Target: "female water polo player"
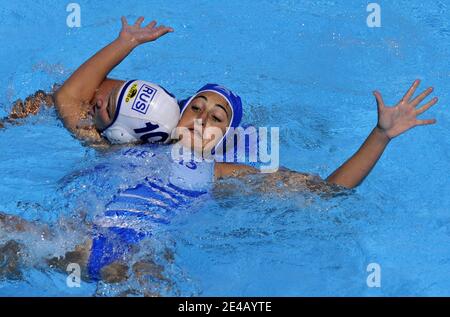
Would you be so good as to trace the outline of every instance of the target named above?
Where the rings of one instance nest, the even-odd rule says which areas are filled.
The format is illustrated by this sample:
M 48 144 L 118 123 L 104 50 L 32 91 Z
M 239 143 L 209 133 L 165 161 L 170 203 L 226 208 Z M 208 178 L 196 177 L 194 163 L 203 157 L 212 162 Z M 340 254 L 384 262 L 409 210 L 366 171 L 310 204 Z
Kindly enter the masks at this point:
M 169 171 L 169 177 L 163 179 L 146 175 L 146 179 L 134 187 L 119 191 L 112 201 L 106 205 L 104 215 L 94 223 L 94 236 L 77 249 L 78 258 L 88 276 L 95 279 L 111 276 L 125 271 L 127 253 L 142 239 L 151 233 L 152 223 L 166 222 L 177 208 L 189 206 L 195 199 L 209 192 L 211 180 L 229 176 L 243 176 L 259 172 L 255 168 L 241 164 L 185 161 L 162 156 L 154 160 Z M 386 107 L 379 92 L 375 92 L 378 110 L 378 123 L 360 149 L 347 161 L 324 181 L 317 177 L 284 169 L 268 175 L 261 179 L 260 187 L 288 190 L 339 191 L 339 185 L 351 189 L 361 183 L 379 159 L 390 140 L 415 126 L 433 124 L 436 120 L 420 120 L 416 118 L 438 102 L 436 98 L 417 108 L 432 91 L 431 87 L 413 99 L 414 94 L 419 84 L 417 79 L 395 107 Z M 82 108 L 74 108 L 70 105 L 81 105 L 95 94 L 95 85 L 101 84 L 108 71 L 131 51 L 137 45 L 156 38 L 172 30 L 164 27 L 154 28 L 154 22 L 145 28 L 140 28 L 143 18 L 139 18 L 134 26 L 130 26 L 122 18 L 123 28 L 118 39 L 95 55 L 75 72 L 57 93 L 56 98 L 60 113 L 69 129 L 75 133 L 80 133 L 78 125 Z M 182 130 L 181 137 L 173 146 L 180 144 L 196 153 L 203 153 L 206 148 L 216 148 L 224 138 L 205 138 L 209 129 L 219 130 L 224 137 L 230 128 L 239 126 L 242 115 L 242 104 L 238 96 L 222 86 L 207 84 L 191 97 L 180 103 L 181 109 L 175 131 Z M 138 138 L 141 131 L 145 133 L 165 133 L 175 138 L 179 134 L 168 131 L 173 118 L 166 116 L 151 118 L 148 123 L 144 120 L 117 120 L 123 110 L 139 110 L 143 112 L 151 106 L 148 98 L 161 87 L 146 82 L 133 80 L 110 85 L 114 86 L 106 95 L 108 100 L 97 97 L 95 118 L 96 128 L 108 137 L 108 128 L 117 128 L 110 136 L 113 142 Z M 77 83 L 77 79 L 87 74 L 97 80 L 88 90 L 84 98 L 75 98 L 77 92 L 84 91 L 82 83 Z M 141 90 L 146 94 L 140 104 L 135 104 Z M 163 141 L 165 134 L 152 135 Z M 129 210 L 130 203 L 139 206 Z M 95 76 L 91 74 L 95 69 L 99 71 Z M 140 127 L 132 126 L 137 122 Z
M 0 121 L 0 128 L 4 126 L 4 122 L 12 122 L 32 114 L 36 114 L 42 105 L 51 106 L 53 99 L 59 115 L 67 129 L 75 136 L 91 145 L 106 145 L 110 143 L 132 143 L 144 141 L 169 141 L 168 136 L 178 122 L 179 116 L 179 108 L 176 100 L 160 86 L 147 82 L 145 87 L 131 90 L 129 94 L 122 99 L 125 104 L 130 98 L 137 102 L 130 104 L 129 109 L 116 109 L 117 100 L 120 96 L 119 89 L 126 81 L 106 78 L 107 74 L 118 64 L 135 48 L 140 44 L 152 41 L 174 30 L 168 27 L 162 26 L 156 27 L 155 20 L 145 27 L 140 27 L 144 18 L 139 18 L 132 27 L 122 17 L 122 29 L 118 38 L 79 67 L 61 87 L 55 87 L 56 92 L 52 94 L 39 91 L 24 100 L 19 100 L 15 102 L 9 116 Z M 163 116 L 166 126 L 156 125 L 148 126 L 148 122 L 157 122 Z M 138 94 L 135 99 L 133 94 Z M 111 142 L 106 142 L 105 137 Z
M 106 79 L 107 74 L 139 45 L 153 41 L 174 30 L 163 25 L 156 27 L 155 20 L 142 28 L 143 17 L 139 17 L 134 25 L 129 25 L 126 19 L 122 17 L 122 28 L 118 38 L 98 52 L 77 69 L 55 94 L 56 107 L 66 127 L 77 136 L 92 143 L 101 142 L 103 134 L 111 143 L 124 143 L 146 141 L 155 141 L 170 142 L 174 131 L 184 129 L 191 133 L 192 140 L 199 136 L 203 138 L 200 142 L 206 143 L 210 141 L 205 138 L 209 130 L 218 129 L 225 135 L 227 131 L 226 127 L 238 127 L 242 116 L 242 106 L 240 98 L 224 87 L 208 85 L 199 90 L 196 96 L 180 103 L 181 113 L 174 96 L 158 85 L 141 81 L 126 81 Z M 391 139 L 417 125 L 433 124 L 436 120 L 420 120 L 416 117 L 426 111 L 438 101 L 436 97 L 418 109 L 419 104 L 434 90 L 430 87 L 416 98 L 412 99 L 420 81 L 416 80 L 400 102 L 394 107 L 386 107 L 379 92 L 374 92 L 378 107 L 378 123 L 357 153 L 327 178 L 328 182 L 352 188 L 358 185 L 371 170 Z M 216 163 L 214 175 L 218 178 L 239 173 L 251 173 L 257 170 L 244 165 L 221 163 Z M 299 173 L 283 170 L 277 173 L 292 179 L 300 177 Z M 194 122 L 203 121 L 200 131 L 194 128 Z M 85 119 L 93 115 L 93 126 Z M 210 87 L 218 87 L 216 92 Z
M 56 106 L 67 127 L 77 135 L 83 135 L 83 128 L 78 127 L 83 114 L 83 105 L 88 104 L 91 99 L 95 98 L 94 115 L 95 128 L 115 143 L 137 141 L 141 139 L 148 140 L 150 136 L 163 141 L 170 140 L 171 128 L 186 129 L 192 132 L 192 141 L 197 135 L 206 136 L 208 128 L 219 128 L 225 136 L 227 127 L 235 127 L 239 125 L 242 115 L 242 106 L 240 98 L 225 88 L 220 87 L 215 91 L 206 86 L 199 90 L 196 96 L 185 102 L 179 122 L 176 114 L 175 99 L 163 89 L 149 83 L 141 82 L 104 81 L 108 73 L 130 53 L 138 45 L 155 40 L 167 33 L 174 32 L 172 28 L 163 26 L 155 27 L 155 20 L 145 27 L 141 27 L 144 18 L 140 16 L 132 27 L 122 16 L 122 28 L 119 37 L 88 60 L 72 75 L 56 93 Z M 394 107 L 386 107 L 379 92 L 374 92 L 378 108 L 378 123 L 357 153 L 327 178 L 328 182 L 351 188 L 357 186 L 367 175 L 380 157 L 390 140 L 411 128 L 420 125 L 434 124 L 436 120 L 420 120 L 416 117 L 425 112 L 438 101 L 436 97 L 418 109 L 419 104 L 434 90 L 429 88 L 414 99 L 412 99 L 419 84 L 417 79 L 398 104 Z M 239 173 L 251 173 L 257 170 L 244 165 L 217 163 L 215 167 L 215 174 L 218 178 Z M 294 180 L 300 177 L 298 173 L 284 170 L 277 173 Z M 202 127 L 203 131 L 195 131 L 193 122 L 197 120 L 203 120 Z M 161 97 L 161 103 L 149 100 L 158 92 Z M 141 103 L 137 106 L 140 91 L 147 92 Z M 117 118 L 123 115 L 124 119 L 117 123 Z M 167 111 L 163 116 L 157 114 Z M 203 140 L 205 144 L 211 140 Z
M 122 28 L 118 38 L 98 52 L 77 69 L 57 91 L 55 95 L 55 105 L 66 127 L 78 137 L 94 143 L 102 141 L 101 135 L 105 136 L 113 143 L 123 143 L 138 142 L 143 139 L 149 141 L 149 132 L 153 133 L 158 141 L 165 141 L 169 139 L 168 135 L 178 122 L 179 116 L 179 109 L 176 100 L 157 85 L 148 83 L 144 86 L 139 87 L 131 85 L 126 96 L 122 96 L 125 81 L 106 79 L 107 74 L 140 44 L 153 41 L 168 33 L 173 32 L 172 28 L 161 25 L 157 27 L 155 20 L 142 28 L 143 17 L 139 18 L 134 25 L 128 25 L 126 19 L 122 16 Z M 165 118 L 166 125 L 153 125 L 149 128 L 148 123 L 156 123 L 161 116 Z M 119 98 L 125 103 L 126 107 L 117 102 Z M 88 119 L 91 115 L 93 122 Z
M 164 168 L 149 170 L 138 185 L 117 192 L 111 201 L 107 203 L 103 214 L 95 219 L 92 228 L 92 236 L 73 251 L 60 258 L 55 258 L 50 261 L 52 265 L 65 269 L 68 263 L 77 263 L 82 266 L 83 276 L 89 279 L 117 282 L 127 279 L 131 271 L 136 276 L 151 275 L 153 279 L 166 280 L 163 274 L 164 268 L 147 259 L 133 263 L 128 262 L 133 258 L 133 254 L 139 247 L 139 242 L 153 233 L 155 226 L 167 224 L 179 209 L 188 208 L 200 197 L 208 197 L 214 184 L 213 177 L 238 176 L 258 171 L 244 165 L 207 162 L 186 161 L 172 158 L 171 151 L 159 152 L 153 148 L 164 148 L 168 146 L 128 149 L 120 153 L 122 160 L 137 158 L 149 158 Z M 294 190 L 303 190 L 332 191 L 340 189 L 331 184 L 339 184 L 350 189 L 362 181 L 381 155 L 389 140 L 399 135 L 417 124 L 415 107 L 430 93 L 431 89 L 426 90 L 415 99 L 411 99 L 419 83 L 416 80 L 397 106 L 390 108 L 385 107 L 380 94 L 376 92 L 379 114 L 378 123 L 364 144 L 354 156 L 328 177 L 327 181 L 322 181 L 318 178 L 285 169 L 258 179 L 262 184 L 257 184 L 256 189 L 265 188 L 274 190 L 281 187 L 283 191 Z M 194 138 L 200 135 L 199 131 L 194 131 L 195 121 L 206 117 L 210 110 L 224 105 L 225 120 L 224 135 L 229 127 L 239 123 L 241 106 L 239 97 L 223 87 L 215 85 L 207 85 L 183 104 L 182 114 L 179 126 L 185 127 Z M 2 216 L 0 220 L 0 226 L 11 228 L 33 228 L 24 224 L 23 220 Z M 187 148 L 193 148 L 193 142 L 187 142 L 188 138 L 182 138 L 179 142 L 169 146 L 173 147 L 180 143 Z M 437 101 L 434 99 L 417 110 L 422 113 Z M 3 248 L 17 250 L 18 244 L 10 241 Z M 157 170 L 169 172 L 166 176 L 155 174 Z M 46 229 L 34 229 L 39 237 Z M 212 142 L 203 142 L 199 148 L 203 149 Z M 218 138 L 212 145 L 216 146 L 221 142 Z M 18 263 L 17 258 L 12 257 L 12 263 Z M 15 270 L 8 266 L 9 275 Z M 431 125 L 432 120 L 421 123 Z M 14 252 L 5 252 L 5 254 L 14 254 Z

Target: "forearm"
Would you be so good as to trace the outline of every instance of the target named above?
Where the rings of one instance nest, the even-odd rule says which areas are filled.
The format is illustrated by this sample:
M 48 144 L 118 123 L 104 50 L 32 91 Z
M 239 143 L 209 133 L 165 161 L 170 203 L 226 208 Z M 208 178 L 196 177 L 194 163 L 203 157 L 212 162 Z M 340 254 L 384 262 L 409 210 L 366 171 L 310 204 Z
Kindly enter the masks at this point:
M 370 172 L 381 156 L 390 140 L 377 126 L 372 131 L 366 140 L 356 153 L 326 179 L 328 182 L 340 185 L 349 188 L 353 188 L 359 185 Z
M 307 191 L 316 193 L 328 197 L 333 196 L 342 192 L 343 188 L 324 181 L 319 176 L 293 171 L 281 166 L 276 173 L 261 173 L 258 169 L 242 164 L 216 163 L 215 170 L 216 179 L 221 179 L 231 177 L 242 178 L 246 178 L 246 185 L 259 192 L 281 193 L 285 192 L 303 192 Z M 219 188 L 223 189 L 228 186 L 219 182 L 215 185 Z M 254 179 L 252 175 L 260 174 Z
M 79 100 L 83 103 L 88 103 L 93 97 L 97 88 L 98 88 L 111 70 L 117 65 L 134 49 L 135 45 L 133 42 L 118 38 L 98 52 L 78 68 L 60 88 L 58 93 L 66 95 Z

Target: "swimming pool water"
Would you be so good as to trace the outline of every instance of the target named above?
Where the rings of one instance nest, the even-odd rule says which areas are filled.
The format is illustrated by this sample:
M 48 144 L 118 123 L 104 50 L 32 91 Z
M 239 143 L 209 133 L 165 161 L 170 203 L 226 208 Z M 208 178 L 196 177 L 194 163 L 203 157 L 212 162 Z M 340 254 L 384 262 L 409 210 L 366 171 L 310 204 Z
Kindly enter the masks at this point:
M 244 121 L 255 125 L 280 127 L 280 164 L 292 169 L 326 176 L 357 150 L 376 123 L 376 106 L 371 91 L 379 89 L 390 106 L 398 101 L 415 78 L 423 80 L 422 89 L 433 85 L 440 102 L 423 117 L 437 119 L 437 125 L 417 128 L 394 140 L 366 181 L 350 195 L 327 200 L 301 193 L 274 195 L 228 193 L 198 204 L 194 213 L 182 213 L 153 239 L 144 242 L 144 247 L 173 251 L 176 260 L 165 269 L 174 282 L 174 287 L 162 291 L 164 295 L 374 296 L 433 295 L 450 295 L 450 163 L 449 102 L 450 72 L 448 66 L 450 46 L 449 6 L 446 1 L 382 1 L 382 28 L 367 28 L 367 1 L 172 1 L 126 1 L 95 3 L 80 0 L 82 28 L 66 27 L 66 3 L 59 1 L 5 2 L 0 9 L 0 77 L 0 117 L 7 114 L 14 100 L 63 81 L 84 61 L 118 34 L 121 14 L 132 20 L 142 15 L 173 27 L 175 32 L 154 43 L 138 48 L 110 75 L 121 79 L 139 78 L 159 83 L 180 98 L 186 97 L 208 81 L 221 83 L 236 91 L 244 100 Z M 52 270 L 39 260 L 43 255 L 56 255 L 69 250 L 84 234 L 84 229 L 75 230 L 65 223 L 80 225 L 80 212 L 87 212 L 88 217 L 101 211 L 102 205 L 114 191 L 137 181 L 111 159 L 115 153 L 104 153 L 84 147 L 67 133 L 51 108 L 25 120 L 24 124 L 0 130 L 0 211 L 50 225 L 56 233 L 55 243 L 17 235 L 27 246 L 23 280 L 0 280 L 0 295 L 67 296 L 115 295 L 126 289 L 140 286 L 82 283 L 82 288 L 67 288 L 65 275 Z M 381 268 L 381 288 L 369 288 L 366 283 L 369 263 L 378 263 Z M 103 175 L 89 172 L 100 163 L 112 169 Z M 0 242 L 16 237 L 1 231 Z

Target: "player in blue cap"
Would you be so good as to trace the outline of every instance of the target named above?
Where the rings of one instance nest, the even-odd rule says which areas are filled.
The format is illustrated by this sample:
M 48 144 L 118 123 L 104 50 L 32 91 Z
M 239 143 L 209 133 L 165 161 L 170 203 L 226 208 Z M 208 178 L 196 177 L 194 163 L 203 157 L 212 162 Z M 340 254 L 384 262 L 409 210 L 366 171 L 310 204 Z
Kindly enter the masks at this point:
M 175 132 L 183 129 L 189 133 L 192 147 L 199 138 L 201 145 L 197 150 L 203 150 L 208 145 L 213 145 L 213 151 L 230 129 L 239 125 L 242 118 L 242 102 L 238 96 L 223 86 L 209 84 L 203 87 L 194 95 L 186 100 L 178 102 L 173 95 L 159 85 L 139 80 L 129 81 L 107 79 L 107 74 L 134 49 L 141 44 L 154 41 L 166 34 L 174 31 L 171 27 L 161 26 L 156 27 L 156 21 L 152 21 L 147 26 L 141 27 L 144 17 L 139 17 L 133 25 L 129 25 L 126 19 L 122 16 L 122 28 L 118 38 L 98 52 L 77 69 L 57 91 L 54 96 L 56 108 L 66 127 L 77 136 L 92 143 L 105 143 L 105 137 L 110 143 L 151 142 L 156 141 L 168 143 L 179 140 L 185 143 Z M 358 185 L 369 173 L 382 154 L 391 139 L 415 126 L 433 124 L 435 119 L 423 120 L 416 118 L 438 102 L 436 97 L 421 107 L 417 108 L 433 89 L 429 88 L 414 99 L 413 96 L 419 84 L 417 79 L 396 107 L 386 107 L 379 92 L 374 92 L 378 107 L 378 123 L 357 153 L 327 178 L 328 182 L 352 188 Z M 253 173 L 256 169 L 243 165 L 237 164 L 217 163 L 215 169 L 216 178 L 239 173 Z M 210 130 L 219 130 L 223 136 L 216 142 L 211 142 L 212 138 L 205 137 Z M 201 121 L 201 131 L 194 126 Z
M 94 126 L 98 139 L 103 135 L 112 143 L 123 143 L 145 141 L 171 142 L 203 154 L 206 148 L 214 149 L 222 142 L 231 128 L 238 127 L 242 118 L 242 102 L 238 96 L 223 86 L 208 83 L 187 100 L 179 102 L 161 86 L 140 80 L 124 81 L 105 80 L 108 73 L 139 44 L 152 41 L 173 30 L 165 26 L 156 27 L 154 21 L 142 29 L 143 18 L 139 18 L 132 27 L 122 17 L 123 26 L 119 38 L 96 54 L 78 69 L 57 92 L 55 98 L 57 108 L 66 126 L 79 137 L 84 137 L 82 124 L 83 112 L 90 108 L 89 101 L 95 100 L 93 111 Z M 95 227 L 106 230 L 84 244 L 82 254 L 92 278 L 99 278 L 104 267 L 113 266 L 146 234 L 130 226 L 132 217 L 147 218 L 155 222 L 164 221 L 156 214 L 162 210 L 169 211 L 178 206 L 187 204 L 195 198 L 207 192 L 203 190 L 204 185 L 213 179 L 257 173 L 257 169 L 243 164 L 223 163 L 197 165 L 193 162 L 186 162 L 182 160 L 167 165 L 174 176 L 167 180 L 149 179 L 133 188 L 120 191 L 105 211 L 105 216 L 96 223 Z M 340 191 L 344 188 L 352 188 L 360 184 L 373 168 L 391 139 L 416 126 L 436 123 L 434 119 L 422 120 L 416 118 L 438 102 L 436 97 L 421 107 L 422 101 L 434 90 L 430 87 L 415 98 L 413 96 L 419 84 L 417 79 L 395 107 L 386 107 L 380 93 L 374 92 L 378 108 L 378 122 L 365 142 L 355 154 L 325 180 L 314 176 L 282 168 L 261 180 L 266 186 L 279 189 L 281 183 L 283 190 L 307 190 L 332 193 Z M 130 199 L 151 202 L 153 207 L 146 205 L 146 210 L 128 210 Z M 108 234 L 114 234 L 116 243 L 110 241 Z M 183 175 L 188 175 L 184 182 L 179 182 Z M 209 134 L 208 129 L 220 132 Z M 117 243 L 125 249 L 116 248 Z

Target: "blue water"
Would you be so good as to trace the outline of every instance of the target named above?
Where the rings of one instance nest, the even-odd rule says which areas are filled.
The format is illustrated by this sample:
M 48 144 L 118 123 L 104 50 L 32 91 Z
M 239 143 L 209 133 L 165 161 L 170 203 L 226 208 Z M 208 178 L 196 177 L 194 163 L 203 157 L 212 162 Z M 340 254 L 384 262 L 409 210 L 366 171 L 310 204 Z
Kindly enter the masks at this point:
M 0 117 L 7 114 L 14 100 L 63 81 L 86 59 L 118 34 L 121 14 L 132 20 L 142 15 L 173 27 L 175 32 L 154 43 L 138 48 L 110 75 L 121 79 L 139 78 L 159 83 L 182 99 L 207 82 L 222 83 L 239 93 L 244 101 L 244 121 L 255 125 L 280 127 L 280 165 L 296 170 L 327 176 L 357 149 L 376 123 L 376 106 L 371 91 L 379 89 L 388 105 L 396 103 L 416 77 L 423 80 L 423 88 L 433 85 L 440 102 L 423 117 L 437 119 L 437 125 L 413 129 L 393 141 L 372 173 L 358 189 L 349 195 L 329 200 L 301 193 L 269 194 L 244 194 L 242 189 L 218 193 L 216 198 L 199 202 L 193 212 L 182 213 L 152 239 L 143 242 L 143 248 L 173 251 L 175 262 L 166 264 L 166 273 L 173 281 L 173 287 L 159 290 L 163 295 L 302 295 L 369 296 L 450 295 L 450 185 L 448 174 L 450 170 L 449 95 L 450 8 L 446 1 L 381 1 L 383 27 L 373 29 L 366 26 L 366 1 L 278 1 L 150 1 L 125 1 L 97 3 L 80 0 L 82 28 L 69 29 L 66 25 L 66 3 L 59 1 L 38 1 L 4 2 L 0 9 L 0 77 Z M 126 168 L 114 162 L 114 152 L 104 153 L 81 146 L 63 127 L 51 108 L 23 121 L 22 125 L 0 130 L 0 211 L 51 226 L 55 236 L 51 241 L 31 235 L 0 233 L 0 242 L 15 238 L 28 246 L 23 255 L 23 279 L 0 281 L 0 295 L 67 296 L 115 295 L 130 288 L 141 290 L 146 287 L 134 284 L 108 285 L 82 282 L 82 288 L 67 288 L 65 275 L 49 268 L 40 259 L 69 251 L 86 233 L 79 214 L 89 217 L 99 213 L 116 190 L 134 185 L 141 175 L 129 176 Z M 378 263 L 381 268 L 381 288 L 369 288 L 366 283 L 369 263 Z M 150 174 L 159 164 L 145 161 L 141 166 Z M 99 164 L 109 165 L 109 172 L 91 172 Z M 243 188 L 244 184 L 232 182 L 227 186 Z

